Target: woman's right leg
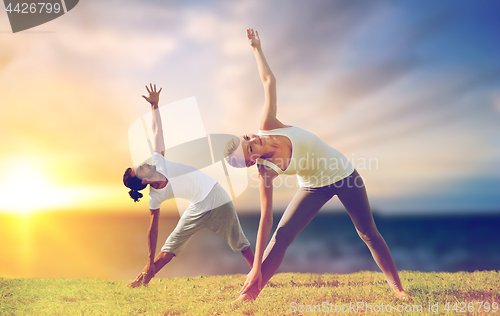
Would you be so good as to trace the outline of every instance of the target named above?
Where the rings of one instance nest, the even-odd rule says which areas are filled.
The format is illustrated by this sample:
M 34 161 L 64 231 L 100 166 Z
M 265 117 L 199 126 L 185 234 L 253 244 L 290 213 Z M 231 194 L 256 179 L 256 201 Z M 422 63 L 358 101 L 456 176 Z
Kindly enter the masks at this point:
M 384 274 L 389 284 L 399 298 L 407 295 L 402 286 L 392 257 L 389 249 L 386 243 L 376 227 L 372 214 L 369 203 L 365 187 L 362 178 L 355 170 L 352 175 L 344 181 L 343 186 L 339 188 L 337 195 L 339 199 L 346 209 L 359 235 L 368 247 L 375 261 Z
M 285 211 L 271 240 L 267 246 L 264 254 L 264 258 L 261 269 L 262 277 L 262 287 L 266 284 L 277 271 L 283 260 L 286 250 L 295 238 L 308 224 L 326 202 L 332 198 L 334 193 L 327 188 L 300 188 L 290 203 Z M 254 300 L 260 292 L 256 283 L 248 291 Z

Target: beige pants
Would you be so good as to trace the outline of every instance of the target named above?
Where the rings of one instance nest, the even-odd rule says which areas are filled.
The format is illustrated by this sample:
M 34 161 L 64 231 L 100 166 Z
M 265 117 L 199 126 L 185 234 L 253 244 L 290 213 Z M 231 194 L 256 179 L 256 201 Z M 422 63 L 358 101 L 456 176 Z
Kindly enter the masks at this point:
M 208 228 L 221 237 L 227 242 L 234 252 L 242 251 L 251 245 L 245 236 L 242 229 L 233 204 L 230 198 L 224 189 L 217 183 L 204 200 L 195 204 L 191 204 L 182 215 L 176 227 L 167 239 L 161 251 L 171 253 L 175 255 L 179 254 L 186 246 L 189 241 L 196 232 L 204 228 Z M 205 205 L 221 205 L 209 211 L 199 211 L 199 209 L 206 209 Z

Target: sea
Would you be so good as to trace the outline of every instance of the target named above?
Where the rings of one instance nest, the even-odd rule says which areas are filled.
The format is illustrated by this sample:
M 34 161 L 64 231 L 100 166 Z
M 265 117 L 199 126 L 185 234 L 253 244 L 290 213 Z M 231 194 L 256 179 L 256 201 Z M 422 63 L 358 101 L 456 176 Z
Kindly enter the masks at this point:
M 139 214 L 84 212 L 57 212 L 23 217 L 0 215 L 0 277 L 17 278 L 81 277 L 122 280 L 135 278 L 147 263 L 148 256 L 147 233 L 149 225 L 149 212 Z M 448 272 L 486 270 L 500 270 L 500 214 L 489 215 L 481 214 L 455 216 L 444 215 L 426 216 L 391 216 L 374 213 L 374 217 L 378 228 L 388 245 L 398 270 Z M 298 236 L 288 249 L 278 272 L 329 273 L 343 274 L 361 271 L 379 271 L 367 247 L 357 234 L 349 216 L 342 212 L 322 210 Z M 234 253 L 224 240 L 209 230 L 202 230 L 193 236 L 185 250 L 171 261 L 163 270 L 158 273 L 158 277 L 236 274 L 246 274 L 250 270 L 240 253 Z M 254 248 L 260 215 L 241 215 L 240 220 L 243 230 Z M 158 250 L 177 223 L 179 217 L 161 217 L 159 227 Z M 279 222 L 280 215 L 275 215 L 274 226 Z

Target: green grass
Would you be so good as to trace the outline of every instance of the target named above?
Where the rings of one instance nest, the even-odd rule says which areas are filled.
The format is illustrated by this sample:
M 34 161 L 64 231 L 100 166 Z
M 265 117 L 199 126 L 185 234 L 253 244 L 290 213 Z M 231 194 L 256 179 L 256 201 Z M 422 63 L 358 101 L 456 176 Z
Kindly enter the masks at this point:
M 275 275 L 255 303 L 244 303 L 237 307 L 230 304 L 235 298 L 245 279 L 245 275 L 206 276 L 153 279 L 148 288 L 143 287 L 134 289 L 124 288 L 128 281 L 115 281 L 91 279 L 16 279 L 0 278 L 0 315 L 185 315 L 245 315 L 366 314 L 365 307 L 356 310 L 347 308 L 350 304 L 356 308 L 358 303 L 371 304 L 373 310 L 390 305 L 394 310 L 399 304 L 408 311 L 403 315 L 427 315 L 431 314 L 462 315 L 500 315 L 500 309 L 494 314 L 491 303 L 495 302 L 500 305 L 500 273 L 496 271 L 447 273 L 427 273 L 402 271 L 400 275 L 405 288 L 413 298 L 407 302 L 397 301 L 382 274 L 371 272 L 361 272 L 347 275 L 286 273 Z M 437 304 L 440 313 L 429 313 L 428 308 Z M 489 302 L 490 312 L 485 311 L 486 306 L 475 302 Z M 380 312 L 376 314 L 401 314 L 394 311 L 390 313 Z M 317 313 L 306 311 L 314 309 L 315 304 Z M 449 311 L 444 310 L 449 301 Z M 341 311 L 343 306 L 345 313 Z

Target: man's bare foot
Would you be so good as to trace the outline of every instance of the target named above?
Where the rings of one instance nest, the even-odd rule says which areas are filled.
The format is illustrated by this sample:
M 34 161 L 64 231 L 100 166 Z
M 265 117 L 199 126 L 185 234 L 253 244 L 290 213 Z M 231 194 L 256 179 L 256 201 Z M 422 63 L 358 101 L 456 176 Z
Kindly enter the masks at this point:
M 133 281 L 126 286 L 126 287 L 133 288 L 140 287 L 142 284 L 142 282 L 135 280 Z
M 149 275 L 144 272 L 142 272 L 143 276 L 142 281 L 143 286 L 146 286 L 147 287 L 149 283 L 152 279 L 154 276 L 154 274 L 149 274 Z
M 410 297 L 408 293 L 406 291 L 398 289 L 393 289 L 394 293 L 398 299 L 405 301 L 408 301 Z
M 235 305 L 236 305 L 246 301 L 253 302 L 255 299 L 251 294 L 247 292 L 247 293 L 242 294 L 235 300 L 230 304 Z
M 145 284 L 144 283 L 144 272 L 140 272 L 142 273 L 138 275 L 136 279 L 127 285 L 126 287 L 133 288 L 140 287 L 142 285 L 147 285 Z

